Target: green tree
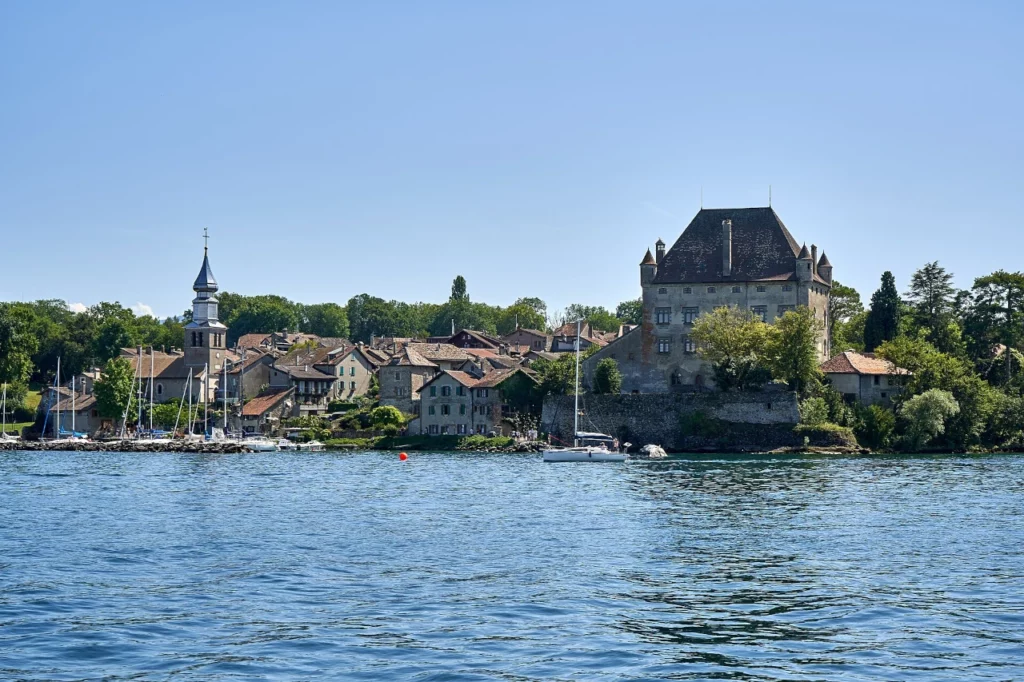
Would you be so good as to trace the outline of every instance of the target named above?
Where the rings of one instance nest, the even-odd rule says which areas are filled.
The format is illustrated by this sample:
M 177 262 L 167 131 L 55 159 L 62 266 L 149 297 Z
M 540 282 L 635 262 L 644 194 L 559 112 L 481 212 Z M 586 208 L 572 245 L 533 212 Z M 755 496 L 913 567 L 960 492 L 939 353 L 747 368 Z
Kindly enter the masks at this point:
M 1024 336 L 1024 274 L 998 271 L 987 276 L 976 279 L 972 288 L 971 305 L 965 323 L 971 339 L 968 345 L 976 359 L 980 360 L 992 357 L 998 344 L 1008 348 L 1016 348 Z M 1008 383 L 1012 373 L 1012 354 L 1004 354 L 1004 359 L 1006 363 L 1002 380 Z
M 534 329 L 543 331 L 545 324 L 545 317 L 531 306 L 523 303 L 517 303 L 504 309 L 497 315 L 496 330 L 498 334 L 502 336 L 513 333 L 518 328 Z
M 395 407 L 391 406 L 380 406 L 373 409 L 370 414 L 371 422 L 376 429 L 382 429 L 388 426 L 402 427 L 404 420 L 402 412 Z
M 615 316 L 623 323 L 638 325 L 642 323 L 643 313 L 642 297 L 637 299 L 620 302 L 616 308 Z
M 589 323 L 592 329 L 605 332 L 617 331 L 622 323 L 618 318 L 602 306 L 589 306 L 581 304 L 572 304 L 566 308 L 565 315 L 565 319 L 574 321 L 578 319 L 582 319 Z
M 129 361 L 122 357 L 114 357 L 107 362 L 100 379 L 95 382 L 94 391 L 97 401 L 97 406 L 101 415 L 108 418 L 120 418 L 132 402 L 136 401 L 134 372 Z
M 820 376 L 818 353 L 818 341 L 823 326 L 816 320 L 812 311 L 804 305 L 794 310 L 788 311 L 774 322 L 775 332 L 766 337 L 767 347 L 767 367 L 776 379 L 783 379 L 794 390 L 802 393 L 809 383 Z
M 546 319 L 547 311 L 547 304 L 541 299 L 537 297 L 521 297 L 512 305 L 525 305 L 530 307 L 539 315 L 542 320 Z M 538 327 L 538 329 L 542 329 L 542 327 Z
M 243 298 L 232 314 L 233 319 L 223 321 L 229 327 L 228 342 L 233 345 L 241 336 L 251 333 L 268 333 L 298 330 L 300 321 L 299 312 L 296 305 L 286 298 L 275 295 L 257 295 Z
M 8 304 L 0 304 L 0 383 L 21 385 L 28 381 L 33 367 L 31 358 L 37 349 L 37 341 L 29 332 L 29 323 L 23 310 L 20 312 Z
M 874 450 L 886 448 L 891 444 L 893 434 L 896 427 L 896 419 L 892 411 L 879 405 L 871 405 L 862 411 L 859 422 L 854 430 L 859 443 L 864 446 Z
M 817 397 L 807 398 L 800 402 L 799 408 L 801 423 L 809 425 L 819 425 L 828 422 L 829 413 L 828 406 L 823 398 Z
M 322 303 L 300 306 L 301 319 L 299 328 L 304 332 L 323 337 L 346 338 L 350 335 L 350 328 L 347 313 L 343 307 L 335 303 Z
M 837 281 L 833 281 L 830 293 L 828 312 L 828 318 L 831 322 L 832 348 L 840 352 L 850 349 L 855 350 L 863 350 L 863 334 L 864 322 L 866 315 L 860 295 L 854 288 L 844 285 Z
M 593 392 L 597 394 L 618 394 L 621 392 L 622 376 L 617 363 L 613 358 L 603 358 L 597 364 L 594 372 L 593 387 Z
M 886 341 L 896 338 L 900 327 L 901 301 L 895 285 L 895 280 L 891 272 L 887 271 L 882 275 L 880 288 L 871 296 L 871 308 L 865 321 L 864 340 L 865 351 L 871 352 Z
M 450 298 L 451 302 L 463 301 L 468 303 L 470 299 L 467 292 L 467 284 L 465 278 L 459 274 L 453 281 Z
M 779 330 L 735 307 L 721 307 L 697 317 L 692 327 L 691 338 L 695 341 L 700 355 L 715 367 L 715 382 L 721 390 L 740 389 L 753 387 L 770 379 L 768 372 L 769 351 Z
M 576 360 L 575 353 L 563 353 L 555 360 L 539 359 L 530 368 L 537 372 L 538 384 L 538 392 L 541 396 L 550 394 L 559 395 L 575 395 Z M 580 351 L 580 362 L 584 360 L 600 350 L 600 346 L 594 345 Z
M 910 451 L 919 451 L 926 444 L 944 432 L 947 419 L 959 413 L 960 409 L 959 405 L 951 393 L 937 389 L 931 389 L 906 401 L 902 407 L 900 415 L 906 424 L 905 433 L 905 440 Z

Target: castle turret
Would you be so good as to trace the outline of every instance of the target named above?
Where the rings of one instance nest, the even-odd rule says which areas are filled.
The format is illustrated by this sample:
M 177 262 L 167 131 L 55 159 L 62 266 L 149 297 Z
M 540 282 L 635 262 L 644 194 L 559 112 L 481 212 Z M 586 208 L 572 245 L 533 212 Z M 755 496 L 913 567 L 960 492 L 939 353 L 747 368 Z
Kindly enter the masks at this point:
M 824 251 L 823 251 L 820 259 L 817 264 L 817 269 L 818 273 L 824 281 L 831 285 L 832 281 L 832 271 L 833 267 L 829 261 Z
M 660 265 L 665 255 L 666 250 L 666 246 L 664 242 L 659 238 L 656 242 L 655 247 L 656 245 L 655 255 L 656 263 Z
M 658 264 L 651 252 L 648 248 L 640 265 L 641 277 L 641 285 L 647 285 L 652 283 L 657 273 Z
M 814 263 L 813 258 L 805 243 L 796 259 L 796 272 L 797 280 L 801 282 L 809 282 L 813 280 L 813 271 Z

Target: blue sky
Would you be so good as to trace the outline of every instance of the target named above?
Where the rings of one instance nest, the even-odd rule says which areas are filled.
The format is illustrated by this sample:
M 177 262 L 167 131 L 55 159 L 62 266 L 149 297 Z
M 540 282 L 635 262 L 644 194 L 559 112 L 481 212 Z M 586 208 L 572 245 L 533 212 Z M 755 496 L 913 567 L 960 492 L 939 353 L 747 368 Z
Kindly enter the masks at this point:
M 919 265 L 937 259 L 955 273 L 960 287 L 997 268 L 1019 270 L 1024 210 L 1024 50 L 1021 46 L 1024 4 L 1012 2 L 646 2 L 134 3 L 0 3 L 0 299 L 60 298 L 77 303 L 117 300 L 168 315 L 186 309 L 201 259 L 203 227 L 210 227 L 212 264 L 223 288 L 243 293 L 278 293 L 307 303 L 345 300 L 360 292 L 407 300 L 445 300 L 455 274 L 466 276 L 473 299 L 506 305 L 519 296 L 541 296 L 555 310 L 575 301 L 609 306 L 639 294 L 638 261 L 658 237 L 672 243 L 703 202 L 708 207 L 765 205 L 771 184 L 774 206 L 797 239 L 825 248 L 839 278 L 869 296 L 884 269 L 893 270 L 901 288 Z

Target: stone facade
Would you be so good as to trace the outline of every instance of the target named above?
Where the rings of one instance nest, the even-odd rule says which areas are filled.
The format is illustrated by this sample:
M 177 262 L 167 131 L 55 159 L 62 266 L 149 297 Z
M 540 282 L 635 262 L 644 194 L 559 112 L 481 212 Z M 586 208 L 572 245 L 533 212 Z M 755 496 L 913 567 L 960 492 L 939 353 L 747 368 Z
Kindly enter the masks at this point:
M 420 400 L 418 390 L 438 372 L 434 366 L 387 365 L 379 370 L 380 396 L 380 404 L 394 406 L 405 414 L 411 414 L 418 415 Z
M 828 306 L 833 270 L 824 253 L 818 260 L 816 247 L 800 249 L 772 208 L 758 209 L 702 209 L 669 251 L 659 239 L 654 257 L 649 250 L 640 266 L 643 312 L 642 324 L 601 349 L 584 362 L 584 379 L 588 384 L 598 361 L 609 357 L 615 359 L 623 373 L 623 393 L 691 392 L 714 386 L 711 367 L 701 359 L 690 336 L 695 318 L 718 307 L 739 307 L 769 322 L 800 305 L 811 309 L 824 330 L 817 344 L 821 360 L 828 358 Z
M 613 435 L 621 441 L 641 445 L 651 443 L 675 450 L 684 450 L 696 434 L 687 433 L 683 416 L 698 413 L 709 419 L 725 424 L 722 442 L 727 442 L 731 431 L 735 441 L 747 447 L 767 449 L 800 444 L 791 431 L 800 419 L 796 394 L 786 391 L 765 391 L 746 393 L 693 393 L 630 395 L 582 395 L 580 431 L 597 431 Z M 542 430 L 565 442 L 572 441 L 574 396 L 549 396 L 544 400 L 541 424 Z M 764 434 L 764 441 L 758 442 L 758 433 Z

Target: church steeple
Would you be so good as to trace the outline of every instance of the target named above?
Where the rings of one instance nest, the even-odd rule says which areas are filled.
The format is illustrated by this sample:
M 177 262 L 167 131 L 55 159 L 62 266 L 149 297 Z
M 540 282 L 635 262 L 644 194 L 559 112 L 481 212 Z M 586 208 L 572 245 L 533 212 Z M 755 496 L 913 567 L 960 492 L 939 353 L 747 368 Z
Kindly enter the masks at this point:
M 218 320 L 218 301 L 214 294 L 219 290 L 209 262 L 208 245 L 204 245 L 204 257 L 200 272 L 193 285 L 196 295 L 192 302 L 192 320 L 185 328 L 185 352 L 187 365 L 197 367 L 207 366 L 212 370 L 219 369 L 222 361 L 222 351 L 226 346 L 226 327 Z M 208 234 L 204 229 L 204 240 L 208 240 Z

